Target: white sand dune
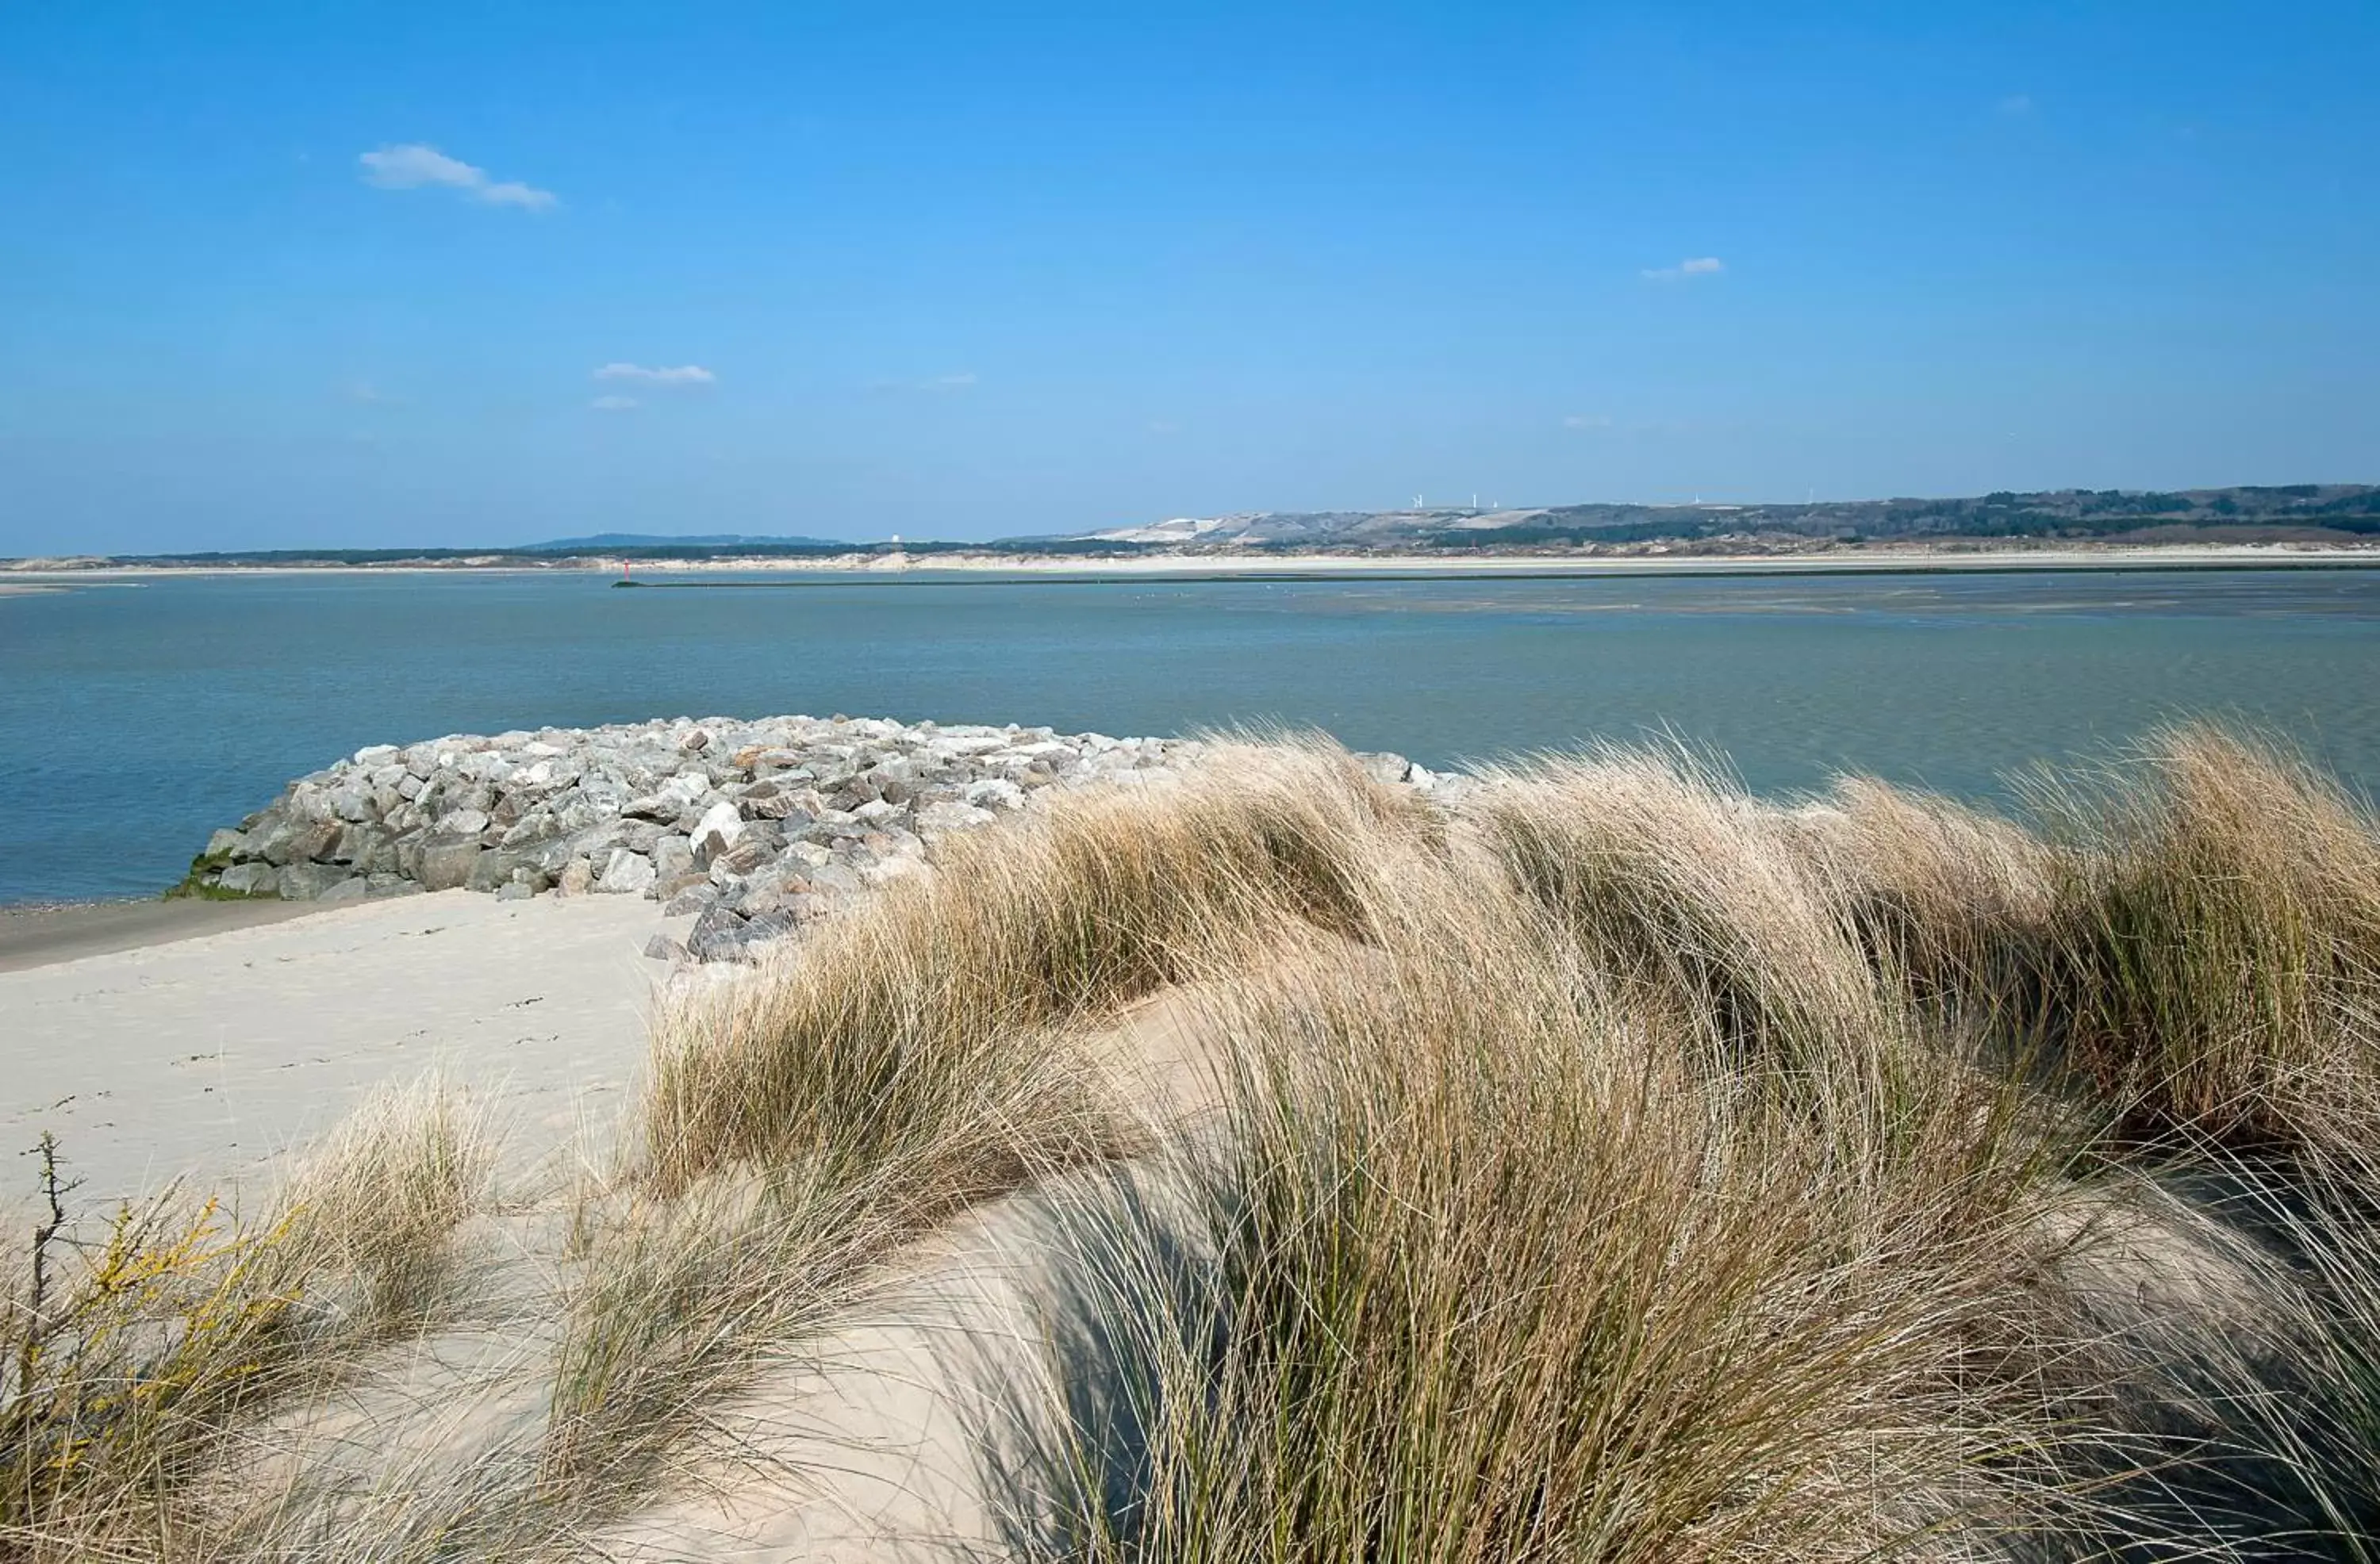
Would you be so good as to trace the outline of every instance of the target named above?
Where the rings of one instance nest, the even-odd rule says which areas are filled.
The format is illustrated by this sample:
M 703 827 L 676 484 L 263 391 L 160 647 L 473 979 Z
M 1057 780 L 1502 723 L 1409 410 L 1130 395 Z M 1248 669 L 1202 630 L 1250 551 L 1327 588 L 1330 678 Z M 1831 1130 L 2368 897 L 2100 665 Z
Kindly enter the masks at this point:
M 504 1450 L 532 1448 L 542 1421 L 554 1326 L 548 1260 L 577 1158 L 602 1161 L 648 1054 L 650 1016 L 670 970 L 640 951 L 661 921 L 650 903 L 608 896 L 509 903 L 458 891 L 350 907 L 0 973 L 0 1144 L 16 1149 L 54 1130 L 87 1210 L 186 1177 L 194 1188 L 269 1195 L 290 1151 L 334 1124 L 373 1087 L 438 1068 L 492 1101 L 507 1123 L 507 1214 L 476 1222 L 465 1244 L 493 1288 L 485 1303 L 431 1339 L 398 1345 L 346 1394 L 300 1409 L 254 1441 L 262 1466 L 234 1481 L 271 1483 L 274 1451 L 317 1471 L 349 1469 L 368 1492 L 389 1472 L 429 1488 L 463 1485 Z M 1038 1357 L 1019 1285 L 1035 1267 L 1030 1196 L 982 1208 L 901 1258 L 885 1293 L 827 1340 L 795 1344 L 685 1451 L 658 1501 L 602 1528 L 601 1551 L 616 1558 L 879 1559 L 995 1550 L 998 1532 L 968 1437 L 970 1390 L 985 1369 L 1028 1383 Z M 1201 1074 L 1182 1028 L 1184 997 L 1150 1001 L 1088 1043 L 1123 1094 L 1161 1118 L 1201 1107 Z M 0 1171 L 18 1175 L 0 1208 L 18 1208 L 32 1191 L 30 1162 L 9 1158 Z

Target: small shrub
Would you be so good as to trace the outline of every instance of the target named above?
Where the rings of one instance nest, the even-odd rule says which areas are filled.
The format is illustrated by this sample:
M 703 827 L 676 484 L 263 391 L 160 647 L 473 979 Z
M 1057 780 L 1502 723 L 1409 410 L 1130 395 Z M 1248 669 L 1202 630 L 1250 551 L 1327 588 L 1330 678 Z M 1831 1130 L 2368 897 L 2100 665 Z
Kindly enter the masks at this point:
M 53 1138 L 42 1141 L 44 1214 L 34 1231 L 21 1293 L 11 1298 L 0 1343 L 6 1359 L 0 1386 L 0 1540 L 58 1531 L 106 1533 L 149 1507 L 160 1488 L 183 1473 L 229 1418 L 283 1388 L 306 1294 L 303 1267 L 293 1264 L 287 1221 L 246 1231 L 212 1199 L 191 1206 L 170 1194 L 140 1206 L 122 1206 L 94 1243 L 72 1239 Z
M 0 1331 L 0 1557 L 13 1546 L 69 1556 L 105 1549 L 153 1550 L 182 1530 L 199 1531 L 181 1490 L 236 1429 L 297 1393 L 329 1388 L 394 1329 L 422 1325 L 443 1289 L 454 1228 L 479 1205 L 491 1152 L 483 1121 L 441 1083 L 380 1092 L 319 1146 L 272 1217 L 246 1221 L 216 1198 L 188 1199 L 177 1190 L 116 1209 L 98 1237 L 79 1236 L 54 1137 L 42 1136 L 41 1213 L 11 1274 Z

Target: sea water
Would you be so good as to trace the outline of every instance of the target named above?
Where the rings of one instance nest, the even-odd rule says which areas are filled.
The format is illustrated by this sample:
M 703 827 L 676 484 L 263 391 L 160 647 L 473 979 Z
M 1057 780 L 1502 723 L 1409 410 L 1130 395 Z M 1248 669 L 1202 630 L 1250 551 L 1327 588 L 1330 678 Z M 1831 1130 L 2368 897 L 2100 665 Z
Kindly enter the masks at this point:
M 618 590 L 596 573 L 243 574 L 93 581 L 67 591 L 0 598 L 0 903 L 147 895 L 176 880 L 211 831 L 267 803 L 285 782 L 363 746 L 446 734 L 712 714 L 836 713 L 1143 734 L 1266 726 L 1323 729 L 1357 749 L 1393 749 L 1435 767 L 1606 740 L 1672 742 L 1723 756 L 1755 790 L 1789 794 L 1850 770 L 1973 797 L 2007 800 L 2010 777 L 2041 763 L 2105 757 L 2161 722 L 2209 715 L 2277 733 L 2368 792 L 2380 784 L 2380 569 L 1994 574 L 1633 576 L 1561 579 L 1020 581 L 976 576 L 770 576 L 749 585 Z

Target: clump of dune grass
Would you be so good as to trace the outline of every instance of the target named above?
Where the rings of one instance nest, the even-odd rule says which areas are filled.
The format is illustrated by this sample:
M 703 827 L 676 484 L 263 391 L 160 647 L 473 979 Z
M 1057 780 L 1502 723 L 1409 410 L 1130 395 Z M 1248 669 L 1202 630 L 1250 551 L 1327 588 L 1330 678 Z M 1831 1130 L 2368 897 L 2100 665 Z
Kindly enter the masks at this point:
M 1466 809 L 1464 824 L 1487 863 L 1472 868 L 1473 891 L 1505 890 L 1536 909 L 1627 1012 L 1693 1056 L 1709 1077 L 1770 1098 L 1826 1127 L 1846 1171 L 1874 1178 L 1894 1155 L 1929 1155 L 1917 1137 L 1925 1097 L 1949 1058 L 1969 1064 L 1967 1044 L 1932 1037 L 1931 1018 L 1908 1004 L 1909 984 L 1888 952 L 1864 940 L 1853 910 L 1780 812 L 1750 797 L 1713 769 L 1682 754 L 1607 749 L 1497 770 Z
M 419 1325 L 447 1301 L 457 1275 L 453 1234 L 470 1216 L 490 1206 L 498 1135 L 488 1108 L 437 1074 L 378 1090 L 306 1154 L 283 1201 L 286 1220 L 315 1267 L 360 1278 L 365 1290 L 354 1308 L 354 1324 L 364 1333 Z
M 2212 1196 L 2130 1242 L 2122 1171 L 2096 1130 L 2138 1103 L 2137 1085 L 2088 1075 L 2082 1097 L 2046 1096 L 2036 1047 L 2104 1002 L 2070 944 L 2148 853 L 2120 820 L 2047 839 L 1961 806 L 1854 781 L 1820 808 L 1782 812 L 1670 756 L 1605 752 L 1499 772 L 1441 843 L 1350 842 L 1356 883 L 1398 889 L 1369 905 L 1362 960 L 1248 972 L 1219 991 L 1208 1040 L 1232 1061 L 1224 1119 L 1161 1149 L 1160 1186 L 1111 1179 L 1056 1205 L 1063 1282 L 1043 1300 L 1051 1403 L 1008 1410 L 982 1443 L 1023 1555 L 1042 1559 L 1972 1558 L 2363 1557 L 2376 1417 L 2352 1345 L 2374 1328 L 2350 1281 L 2380 1275 L 2368 1218 L 2334 1201 L 2293 1244 Z M 2282 819 L 2298 844 L 2252 870 L 2268 875 L 2324 840 L 2328 912 L 2330 1089 L 2288 1097 L 2290 1111 L 2362 1101 L 2352 909 L 2361 827 L 2302 806 Z M 2201 1132 L 2165 1144 L 2152 1168 L 2217 1189 L 2272 1177 Z M 2235 959 L 2288 965 L 2304 948 L 2267 941 Z M 2252 1034 L 2236 1042 L 2267 1072 L 2287 1070 Z M 2207 1276 L 2164 1302 L 2174 1264 Z
M 1773 1051 L 1783 1062 L 1826 1057 L 1834 1039 L 1874 1033 L 1887 1001 L 1849 927 L 1769 811 L 1685 755 L 1608 749 L 1496 772 L 1475 812 L 1507 876 L 1582 940 L 1591 961 L 1681 1033 L 1699 1031 L 1718 1043 Z
M 2368 813 L 2333 781 L 2277 748 L 2203 727 L 2160 734 L 2142 758 L 2090 789 L 2041 790 L 2079 845 L 2059 911 L 2058 990 L 2070 1059 L 2105 1097 L 2120 1104 L 2134 1133 L 2154 1136 L 2175 1129 L 2251 1141 L 2299 1141 L 2333 1115 L 2370 1122 L 2380 1081 L 2380 838 Z
M 584 1250 L 573 1262 L 540 1484 L 557 1503 L 618 1505 L 650 1481 L 671 1448 L 722 1396 L 817 1334 L 868 1291 L 892 1253 L 967 1208 L 1059 1171 L 1130 1152 L 1139 1136 L 1067 1028 L 1215 965 L 1247 962 L 1284 927 L 1361 940 L 1378 896 L 1355 849 L 1379 834 L 1421 841 L 1436 828 L 1426 809 L 1370 782 L 1344 753 L 1315 744 L 1236 746 L 1175 786 L 1082 795 L 1006 830 L 946 843 L 932 875 L 897 883 L 808 939 L 795 957 L 667 1007 L 656 1024 L 654 1077 L 642 1104 L 639 1164 L 586 1211 Z
M 1221 747 L 1175 787 L 1086 794 L 1013 828 L 946 842 L 935 875 L 890 886 L 868 904 L 819 929 L 792 965 L 669 1027 L 661 1040 L 647 1119 L 648 1158 L 659 1177 L 686 1177 L 721 1162 L 824 1156 L 883 1162 L 951 1119 L 993 1119 L 1020 1111 L 1038 1122 L 1090 1121 L 1075 1070 L 1034 1037 L 1191 976 L 1219 951 L 1261 944 L 1262 930 L 1288 920 L 1362 939 L 1367 889 L 1356 882 L 1345 847 L 1377 833 L 1416 834 L 1431 829 L 1421 804 L 1368 782 L 1342 751 L 1286 743 Z
M 1985 1026 L 2031 1030 L 2037 1017 L 2039 976 L 2052 936 L 2063 868 L 2057 847 L 2018 823 L 1961 801 L 1907 791 L 1868 777 L 1839 778 L 1819 802 L 1781 815 L 1783 825 L 1880 969 L 1899 975 L 1916 998 Z
M 1377 831 L 1421 832 L 1427 816 L 1366 779 L 1343 753 L 1288 745 L 1231 751 L 1231 764 L 1169 788 L 1085 796 L 1006 831 L 949 844 L 933 877 L 898 883 L 808 940 L 796 957 L 667 1009 L 656 1025 L 655 1078 L 644 1103 L 642 1166 L 589 1223 L 588 1247 L 573 1269 L 542 1477 L 548 1489 L 626 1493 L 716 1399 L 845 1309 L 892 1251 L 962 1211 L 1057 1170 L 1123 1154 L 1135 1136 L 1064 1027 L 1192 974 L 1204 962 L 1244 959 L 1268 928 L 1287 922 L 1361 938 L 1370 892 L 1356 882 L 1347 847 Z
M 1057 1403 L 986 1435 L 987 1460 L 1013 1500 L 1011 1541 L 1026 1558 L 1057 1560 L 1871 1558 L 1923 1541 L 2004 1534 L 2058 1509 L 2055 1419 L 2031 1370 L 2012 1373 L 2042 1257 L 2035 1241 L 2056 1167 L 1949 1060 L 1922 1093 L 1901 1083 L 1928 1155 L 1857 1170 L 1834 1138 L 1757 1086 L 1767 1054 L 1715 1076 L 1695 1042 L 1648 1026 L 1624 982 L 1608 983 L 1560 924 L 1492 882 L 1463 885 L 1409 864 L 1409 913 L 1378 960 L 1309 970 L 1292 989 L 1252 980 L 1217 1001 L 1208 1024 L 1230 1044 L 1225 1122 L 1172 1146 L 1172 1202 L 1120 1199 L 1104 1184 L 1055 1215 L 1068 1280 L 1044 1302 Z
M 529 1496 L 536 1508 L 570 1525 L 626 1511 L 661 1484 L 682 1440 L 710 1425 L 719 1408 L 771 1365 L 796 1360 L 833 1326 L 878 1293 L 897 1251 L 953 1213 L 962 1185 L 939 1182 L 929 1148 L 914 1148 L 906 1158 L 864 1171 L 824 1164 L 714 1173 L 665 1198 L 617 1190 L 572 1263 L 563 1295 L 564 1333 L 554 1360 L 546 1428 Z

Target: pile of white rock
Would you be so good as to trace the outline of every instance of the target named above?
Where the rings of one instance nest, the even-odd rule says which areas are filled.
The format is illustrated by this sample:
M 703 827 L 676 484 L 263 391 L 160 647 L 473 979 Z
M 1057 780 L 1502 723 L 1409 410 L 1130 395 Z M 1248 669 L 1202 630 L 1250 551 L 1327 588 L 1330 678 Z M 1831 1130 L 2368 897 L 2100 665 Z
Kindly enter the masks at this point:
M 700 914 L 688 945 L 700 959 L 726 958 L 830 912 L 840 900 L 915 868 L 933 836 L 986 823 L 1051 786 L 1160 780 L 1197 754 L 1196 741 L 1058 734 L 1047 728 L 961 726 L 799 716 L 750 721 L 716 719 L 446 737 L 406 746 L 377 746 L 291 784 L 270 806 L 211 838 L 187 885 L 201 893 L 328 901 L 463 887 L 506 898 L 583 893 L 636 894 L 661 901 L 671 915 Z

